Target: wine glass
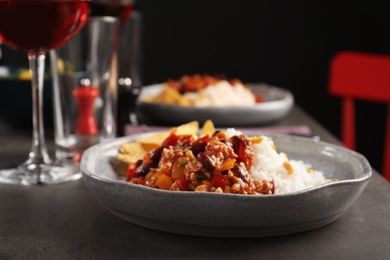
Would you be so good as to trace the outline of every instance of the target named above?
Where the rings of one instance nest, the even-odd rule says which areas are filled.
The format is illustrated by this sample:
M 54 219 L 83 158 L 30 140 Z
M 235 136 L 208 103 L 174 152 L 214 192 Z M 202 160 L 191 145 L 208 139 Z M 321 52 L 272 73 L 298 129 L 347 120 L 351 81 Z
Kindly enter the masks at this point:
M 51 160 L 46 149 L 45 140 L 43 118 L 43 92 L 44 70 L 46 54 L 48 50 L 57 48 L 63 45 L 73 37 L 84 25 L 87 21 L 89 13 L 89 7 L 91 0 L 0 0 L 0 41 L 16 49 L 26 50 L 28 55 L 29 65 L 32 76 L 32 118 L 33 124 L 32 147 L 27 160 L 16 168 L 0 170 L 0 182 L 7 183 L 27 185 L 42 184 L 54 184 L 77 179 L 81 177 L 81 174 L 73 169 L 59 164 Z
M 94 0 L 91 4 L 91 16 L 110 16 L 117 17 L 119 20 L 121 25 L 123 25 L 128 19 L 134 8 L 134 0 Z
M 135 101 L 139 95 L 142 83 L 140 67 L 141 57 L 141 43 L 142 17 L 141 13 L 135 11 L 135 0 L 94 0 L 91 4 L 91 17 L 98 16 L 112 16 L 118 18 L 120 23 L 118 34 L 118 54 L 117 58 L 118 64 L 118 96 L 117 103 L 118 107 L 117 120 L 117 136 L 123 136 L 125 132 L 125 125 L 129 123 L 132 124 L 138 124 L 138 120 L 135 111 Z

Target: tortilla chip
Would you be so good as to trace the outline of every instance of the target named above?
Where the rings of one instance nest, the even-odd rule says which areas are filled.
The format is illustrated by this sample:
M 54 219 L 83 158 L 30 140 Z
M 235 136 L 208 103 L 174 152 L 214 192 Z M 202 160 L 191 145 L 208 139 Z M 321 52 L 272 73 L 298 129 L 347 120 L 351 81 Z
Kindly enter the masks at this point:
M 201 136 L 203 136 L 207 135 L 211 136 L 213 135 L 215 131 L 215 127 L 212 121 L 210 120 L 206 120 L 201 130 Z
M 120 144 L 121 152 L 117 153 L 117 159 L 128 164 L 136 163 L 139 160 L 143 158 L 146 153 L 159 147 L 165 139 L 169 136 L 169 132 L 161 132 L 137 141 L 135 142 Z
M 157 148 L 162 145 L 163 142 L 170 134 L 169 130 L 164 132 L 160 132 L 148 137 L 138 140 L 137 142 L 142 145 L 143 148 L 147 151 L 153 150 L 153 149 Z
M 147 152 L 141 144 L 136 142 L 131 142 L 133 143 L 125 143 L 120 145 L 121 149 L 124 154 L 138 155 L 142 155 L 146 153 Z
M 142 159 L 142 156 L 141 158 L 137 158 L 136 156 L 130 154 L 126 154 L 118 153 L 116 155 L 116 159 L 120 160 L 119 161 L 127 163 L 129 166 L 129 164 L 133 164 L 137 162 L 140 159 Z
M 172 128 L 171 131 L 172 132 L 179 136 L 180 135 L 197 135 L 199 128 L 199 122 L 197 121 L 193 121 L 185 124 L 183 124 L 175 128 Z
M 188 106 L 190 105 L 190 101 L 179 93 L 178 91 L 172 88 L 167 85 L 164 85 L 160 93 L 157 95 L 153 97 L 146 97 L 145 96 L 144 101 L 151 102 L 161 102 L 163 103 L 177 105 Z
M 154 143 L 140 143 L 146 152 L 147 151 L 151 151 L 159 147 L 161 145 L 158 145 Z
M 140 143 L 128 143 L 122 144 L 120 145 L 122 153 L 117 153 L 117 154 L 116 158 L 119 160 L 128 164 L 132 164 L 143 158 L 147 151 Z
M 170 104 L 176 104 L 184 106 L 189 106 L 189 100 L 188 100 L 184 97 L 176 90 L 172 88 L 168 87 L 164 87 L 164 88 L 161 94 L 163 102 Z

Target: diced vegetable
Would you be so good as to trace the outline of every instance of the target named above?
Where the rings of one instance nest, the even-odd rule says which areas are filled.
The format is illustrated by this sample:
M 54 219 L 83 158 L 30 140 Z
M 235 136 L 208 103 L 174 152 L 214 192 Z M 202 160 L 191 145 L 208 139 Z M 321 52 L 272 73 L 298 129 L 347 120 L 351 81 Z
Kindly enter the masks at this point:
M 182 157 L 178 158 L 178 163 L 180 167 L 183 167 L 188 164 L 188 159 L 185 157 Z
M 157 172 L 155 173 L 154 173 L 153 177 L 157 179 L 161 177 L 163 174 L 161 172 Z
M 221 189 L 225 189 L 226 185 L 226 181 L 224 176 L 222 175 L 214 175 L 212 181 L 212 185 L 216 187 L 220 187 Z
M 170 134 L 164 141 L 162 145 L 162 147 L 167 147 L 176 145 L 179 139 L 179 137 L 178 136 L 174 134 Z
M 176 180 L 183 179 L 185 178 L 184 171 L 184 167 L 180 166 L 180 161 L 179 163 L 177 159 L 173 164 L 172 169 L 171 177 Z
M 236 161 L 235 159 L 230 159 L 226 160 L 221 166 L 220 171 L 221 172 L 232 169 L 233 168 Z
M 171 178 L 164 174 L 162 174 L 160 178 L 157 180 L 156 184 L 158 188 L 166 190 L 169 190 L 173 183 L 173 180 L 172 182 Z
M 207 175 L 206 177 L 205 173 L 201 172 L 197 172 L 199 173 L 196 173 L 196 176 L 197 180 L 203 180 L 207 179 Z
M 186 157 L 187 157 L 191 160 L 196 160 L 196 158 L 193 153 L 192 150 L 187 150 L 186 153 Z
M 145 176 L 145 180 L 147 181 L 151 179 L 154 175 L 156 173 L 152 172 L 150 172 Z
M 178 186 L 181 191 L 186 191 L 190 190 L 189 187 L 189 181 L 185 179 L 180 179 L 182 180 L 175 180 L 176 185 Z
M 208 135 L 206 135 L 202 137 L 197 140 L 196 143 L 206 143 L 210 141 L 210 136 Z
M 131 163 L 133 164 L 129 164 L 127 171 L 127 181 L 128 181 L 133 177 L 136 175 L 136 171 L 137 167 L 135 163 Z
M 138 178 L 137 179 L 137 184 L 144 185 L 145 185 L 145 181 L 144 177 L 140 177 Z

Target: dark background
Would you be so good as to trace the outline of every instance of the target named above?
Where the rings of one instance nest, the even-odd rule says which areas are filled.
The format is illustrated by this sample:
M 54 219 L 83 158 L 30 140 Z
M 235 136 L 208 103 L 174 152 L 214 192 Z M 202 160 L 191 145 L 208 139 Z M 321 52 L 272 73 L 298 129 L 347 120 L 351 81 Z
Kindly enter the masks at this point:
M 381 1 L 307 1 L 299 0 L 291 1 L 263 0 L 138 0 L 135 8 L 143 14 L 143 46 L 142 59 L 143 81 L 145 85 L 164 81 L 169 78 L 177 78 L 184 74 L 203 73 L 222 73 L 230 77 L 236 77 L 246 82 L 263 82 L 288 89 L 293 92 L 296 103 L 333 133 L 339 137 L 340 121 L 340 99 L 329 95 L 327 91 L 329 63 L 333 55 L 342 50 L 351 50 L 384 54 L 390 54 L 390 4 L 380 3 Z M 357 105 L 357 150 L 366 156 L 375 169 L 381 171 L 381 166 L 386 109 L 385 105 L 359 101 Z M 27 62 L 24 53 L 16 52 L 5 48 L 1 65 Z

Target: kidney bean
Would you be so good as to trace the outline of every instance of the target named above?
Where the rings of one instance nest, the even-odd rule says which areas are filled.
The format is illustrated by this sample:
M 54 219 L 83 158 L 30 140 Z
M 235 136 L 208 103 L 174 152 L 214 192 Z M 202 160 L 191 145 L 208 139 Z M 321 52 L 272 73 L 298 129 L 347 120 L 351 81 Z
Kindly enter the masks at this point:
M 164 146 L 163 148 L 162 146 L 157 148 L 151 152 L 150 157 L 152 161 L 156 161 L 158 162 L 160 160 Z
M 148 173 L 149 173 L 151 168 L 154 168 L 158 166 L 158 161 L 156 162 L 157 161 L 152 161 L 146 164 L 143 164 L 138 167 L 136 171 L 137 176 L 144 176 Z
M 247 170 L 238 164 L 236 162 L 234 166 L 231 170 L 234 176 L 241 178 L 244 182 L 249 183 L 250 181 L 249 173 L 246 171 Z
M 204 152 L 207 145 L 207 143 L 194 143 L 191 148 L 192 151 L 195 156 L 197 156 L 200 152 Z
M 144 160 L 140 159 L 136 162 L 136 166 L 137 168 L 142 165 L 143 161 Z
M 207 135 L 205 135 L 197 140 L 193 143 L 191 149 L 194 155 L 197 156 L 198 153 L 203 152 L 204 152 L 208 142 L 210 141 L 210 137 Z
M 203 152 L 200 152 L 197 156 L 198 161 L 208 170 L 212 171 L 216 168 L 215 163 L 212 158 Z

